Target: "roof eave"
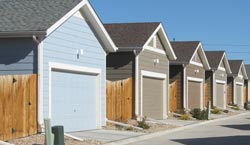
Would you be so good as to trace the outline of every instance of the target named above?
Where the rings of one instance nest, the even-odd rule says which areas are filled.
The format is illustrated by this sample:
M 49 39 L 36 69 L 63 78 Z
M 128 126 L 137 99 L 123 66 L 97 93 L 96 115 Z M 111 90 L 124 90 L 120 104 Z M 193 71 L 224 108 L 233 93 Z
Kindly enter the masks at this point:
M 34 35 L 38 37 L 42 36 L 46 36 L 47 32 L 46 34 L 46 31 L 25 31 L 21 32 L 0 32 L 0 38 L 15 38 L 26 37 L 30 37 L 34 36 Z

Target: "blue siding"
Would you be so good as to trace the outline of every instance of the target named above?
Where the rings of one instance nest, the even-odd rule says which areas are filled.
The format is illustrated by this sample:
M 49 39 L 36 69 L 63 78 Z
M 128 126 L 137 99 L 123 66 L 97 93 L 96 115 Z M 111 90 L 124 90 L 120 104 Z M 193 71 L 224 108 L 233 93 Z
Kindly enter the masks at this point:
M 4 39 L 0 39 L 0 52 L 1 50 L 0 57 L 0 75 L 4 75 L 21 74 L 30 74 L 37 73 L 37 44 L 31 39 L 33 38 L 6 38 Z
M 105 125 L 106 109 L 106 87 L 105 83 L 106 77 L 106 57 L 105 52 L 101 45 L 97 39 L 89 26 L 84 19 L 77 17 L 73 16 L 69 19 L 61 26 L 44 40 L 44 49 L 43 53 L 44 65 L 44 117 L 48 117 L 48 98 L 49 94 L 48 89 L 49 81 L 48 74 L 49 76 L 48 68 L 49 70 L 48 62 L 55 62 L 74 65 L 82 66 L 101 69 L 102 70 L 101 79 L 101 85 L 102 83 L 101 90 L 101 118 L 102 124 L 100 125 Z M 83 55 L 77 58 L 77 49 L 83 49 Z

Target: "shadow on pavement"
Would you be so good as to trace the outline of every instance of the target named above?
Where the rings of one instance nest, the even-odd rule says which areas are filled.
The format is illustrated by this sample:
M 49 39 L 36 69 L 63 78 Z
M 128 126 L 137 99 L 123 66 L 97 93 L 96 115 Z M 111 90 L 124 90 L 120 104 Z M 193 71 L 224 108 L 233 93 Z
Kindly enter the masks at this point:
M 250 136 L 228 136 L 226 137 L 222 137 L 206 138 L 200 138 L 188 139 L 184 139 L 170 140 L 172 141 L 180 143 L 184 145 L 246 145 L 250 144 Z
M 250 130 L 250 124 L 244 124 L 240 125 L 223 125 L 221 126 L 226 127 L 240 130 L 246 131 Z M 249 142 L 249 144 L 250 144 L 250 143 Z

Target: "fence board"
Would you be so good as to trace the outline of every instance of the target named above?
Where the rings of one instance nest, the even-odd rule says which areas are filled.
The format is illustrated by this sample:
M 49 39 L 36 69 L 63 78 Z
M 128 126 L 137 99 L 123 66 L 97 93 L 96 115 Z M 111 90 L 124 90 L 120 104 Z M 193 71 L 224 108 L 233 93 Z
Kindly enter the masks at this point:
M 1 140 L 7 140 L 26 136 L 31 135 L 37 132 L 37 110 L 36 106 L 37 90 L 37 77 L 34 73 L 33 75 L 16 75 L 0 76 L 0 101 L 4 103 L 0 103 L 0 109 L 2 106 L 2 114 L 0 111 L 0 118 L 3 118 L 0 127 L 0 136 Z M 29 110 L 30 106 L 29 103 L 30 100 L 34 100 L 34 106 L 30 112 Z M 30 134 L 30 130 L 32 130 L 31 132 Z
M 177 81 L 174 81 L 174 82 L 170 84 L 170 100 L 169 98 L 170 102 L 169 105 L 170 103 L 170 111 L 172 112 L 176 112 L 178 108 L 178 100 L 177 96 L 178 86 Z
M 3 96 L 4 92 L 3 94 L 3 86 L 4 82 L 3 84 L 3 78 L 0 77 L 0 111 L 0 116 L 4 116 L 4 105 L 3 107 L 4 101 L 4 97 L 2 97 L 1 96 Z M 4 119 L 2 118 L 0 118 L 0 140 L 4 140 L 4 125 L 5 127 L 4 123 Z
M 106 82 L 106 105 L 107 105 L 106 110 L 107 118 L 110 120 L 118 121 L 122 122 L 126 122 L 127 120 L 132 119 L 132 78 L 127 79 L 113 82 L 109 81 Z

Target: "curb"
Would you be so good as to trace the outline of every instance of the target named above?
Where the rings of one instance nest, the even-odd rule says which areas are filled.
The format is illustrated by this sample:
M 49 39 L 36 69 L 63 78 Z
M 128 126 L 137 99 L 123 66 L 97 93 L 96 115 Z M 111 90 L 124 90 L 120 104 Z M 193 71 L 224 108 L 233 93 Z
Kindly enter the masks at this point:
M 184 126 L 175 128 L 174 129 L 162 131 L 149 134 L 139 136 L 126 139 L 122 140 L 120 140 L 104 144 L 105 145 L 123 145 L 127 144 L 144 140 L 149 139 L 160 136 L 165 135 L 171 133 L 172 133 L 183 130 L 188 129 L 199 126 L 216 122 L 232 119 L 237 117 L 247 115 L 245 114 L 250 114 L 250 113 L 245 112 L 247 113 L 245 113 L 239 114 L 223 118 L 216 119 L 202 122 L 194 124 Z

